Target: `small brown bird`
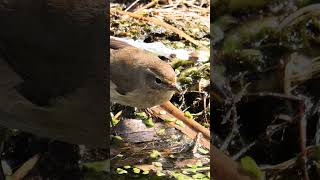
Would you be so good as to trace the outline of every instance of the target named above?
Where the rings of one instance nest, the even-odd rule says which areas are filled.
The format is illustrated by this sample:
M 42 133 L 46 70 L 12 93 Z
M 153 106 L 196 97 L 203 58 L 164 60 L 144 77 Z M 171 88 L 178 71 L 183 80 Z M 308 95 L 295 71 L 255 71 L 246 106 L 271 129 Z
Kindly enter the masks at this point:
M 176 76 L 174 70 L 170 65 L 151 53 L 137 48 L 120 41 L 111 38 L 110 47 L 110 97 L 111 101 L 121 104 L 141 108 L 147 108 L 162 104 L 163 103 L 170 100 L 174 92 L 178 90 L 176 83 Z

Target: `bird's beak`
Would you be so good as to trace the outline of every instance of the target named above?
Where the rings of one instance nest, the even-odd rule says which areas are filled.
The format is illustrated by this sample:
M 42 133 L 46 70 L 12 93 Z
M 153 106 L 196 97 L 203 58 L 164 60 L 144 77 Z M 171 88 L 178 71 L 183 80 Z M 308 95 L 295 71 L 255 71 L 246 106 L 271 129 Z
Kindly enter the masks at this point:
M 176 84 L 169 84 L 167 85 L 168 89 L 175 91 L 179 93 L 181 92 L 181 89 L 178 88 Z

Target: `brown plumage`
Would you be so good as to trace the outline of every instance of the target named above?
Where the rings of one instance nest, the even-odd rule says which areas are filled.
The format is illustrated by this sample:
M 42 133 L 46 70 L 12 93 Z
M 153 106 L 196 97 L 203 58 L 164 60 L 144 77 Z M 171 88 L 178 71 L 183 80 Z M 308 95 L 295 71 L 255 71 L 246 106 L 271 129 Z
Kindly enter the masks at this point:
M 8 81 L 0 82 L 0 124 L 12 128 L 16 128 L 42 136 L 77 144 L 82 144 L 106 147 L 107 129 L 106 109 L 107 103 L 103 97 L 107 98 L 105 76 L 105 67 L 106 59 L 105 55 L 106 43 L 105 28 L 106 24 L 105 9 L 105 1 L 101 0 L 38 0 L 32 1 L 0 0 L 0 76 Z
M 176 79 L 174 70 L 170 65 L 149 52 L 136 48 L 125 43 L 111 38 L 110 47 L 111 47 L 110 68 L 110 95 L 111 101 L 134 107 L 143 108 L 148 108 L 157 105 L 159 105 L 171 99 L 173 94 L 176 89 Z

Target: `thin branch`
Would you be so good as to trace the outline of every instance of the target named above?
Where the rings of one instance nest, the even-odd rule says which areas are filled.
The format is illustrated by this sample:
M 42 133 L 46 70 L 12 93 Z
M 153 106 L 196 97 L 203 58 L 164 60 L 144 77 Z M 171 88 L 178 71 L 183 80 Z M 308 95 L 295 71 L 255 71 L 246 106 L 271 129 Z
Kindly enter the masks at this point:
M 247 146 L 242 149 L 236 154 L 231 157 L 233 160 L 237 160 L 244 154 L 249 150 L 252 149 L 250 148 L 256 144 L 256 142 L 253 142 L 247 145 Z
M 307 157 L 306 140 L 306 129 L 307 123 L 305 111 L 305 107 L 304 103 L 301 103 L 299 107 L 299 114 L 301 118 L 300 122 L 299 123 L 300 141 L 301 155 L 300 159 L 302 162 L 302 167 L 304 174 L 304 180 L 309 180 L 309 178 L 307 166 L 307 162 L 308 158 Z
M 133 2 L 129 7 L 124 10 L 127 11 L 133 7 L 136 3 L 140 1 L 141 0 L 137 0 Z
M 147 9 L 157 4 L 158 2 L 158 0 L 152 0 L 151 2 L 144 6 L 135 11 L 135 13 L 138 13 L 144 10 L 145 9 Z

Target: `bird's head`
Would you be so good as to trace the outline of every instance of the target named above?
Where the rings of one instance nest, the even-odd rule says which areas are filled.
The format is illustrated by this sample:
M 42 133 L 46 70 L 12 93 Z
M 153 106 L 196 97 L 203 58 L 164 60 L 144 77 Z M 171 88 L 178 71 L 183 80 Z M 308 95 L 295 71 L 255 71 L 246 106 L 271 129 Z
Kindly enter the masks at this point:
M 179 91 L 178 87 L 177 89 L 176 76 L 175 72 L 173 69 L 169 64 L 160 60 L 156 62 L 158 63 L 154 63 L 145 69 L 146 83 L 148 87 L 155 90 L 164 91 Z

